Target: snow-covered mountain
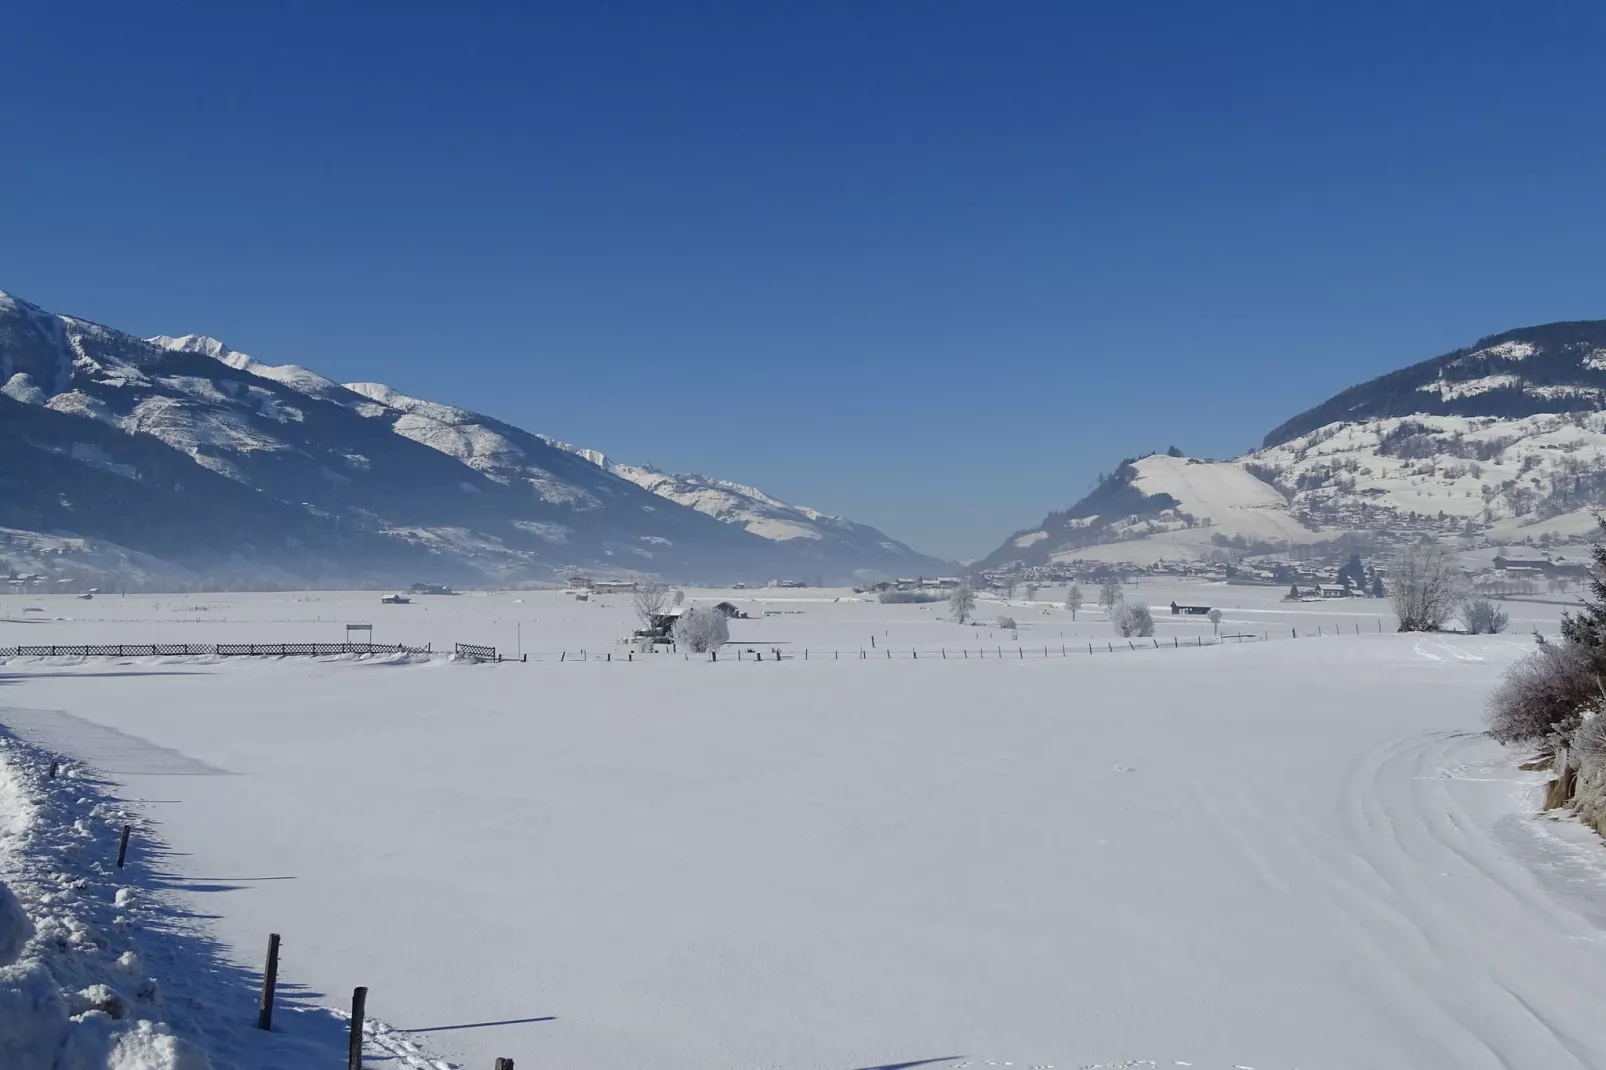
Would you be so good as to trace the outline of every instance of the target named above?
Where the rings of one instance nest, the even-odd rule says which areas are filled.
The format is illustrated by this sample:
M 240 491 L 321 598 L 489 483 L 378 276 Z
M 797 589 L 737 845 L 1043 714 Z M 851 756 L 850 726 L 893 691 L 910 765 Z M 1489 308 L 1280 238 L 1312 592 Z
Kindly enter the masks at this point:
M 183 569 L 203 582 L 384 583 L 431 577 L 455 583 L 540 579 L 571 569 L 638 571 L 676 579 L 717 581 L 820 574 L 839 579 L 862 567 L 880 567 L 882 558 L 863 559 L 844 541 L 823 554 L 758 536 L 664 497 L 523 429 L 462 409 L 414 398 L 377 383 L 339 384 L 301 366 L 265 364 L 200 334 L 142 339 L 0 294 L 0 527 L 77 539 Z
M 865 562 L 867 568 L 904 573 L 912 571 L 929 575 L 958 567 L 953 563 L 923 555 L 873 527 L 780 500 L 755 487 L 696 474 L 667 473 L 648 465 L 634 465 L 615 462 L 604 453 L 543 436 L 549 444 L 574 454 L 657 495 L 774 542 L 785 543 L 806 556 L 827 559 L 846 556 Z
M 1270 551 L 1332 540 L 1359 531 L 1385 541 L 1431 532 L 1493 543 L 1587 536 L 1595 531 L 1594 511 L 1606 506 L 1606 320 L 1551 324 L 1514 330 L 1353 387 L 1277 427 L 1260 448 L 1228 462 L 1159 455 L 1124 461 L 1083 500 L 1010 537 L 981 564 L 990 567 L 1074 559 L 1152 561 L 1203 557 L 1225 545 Z

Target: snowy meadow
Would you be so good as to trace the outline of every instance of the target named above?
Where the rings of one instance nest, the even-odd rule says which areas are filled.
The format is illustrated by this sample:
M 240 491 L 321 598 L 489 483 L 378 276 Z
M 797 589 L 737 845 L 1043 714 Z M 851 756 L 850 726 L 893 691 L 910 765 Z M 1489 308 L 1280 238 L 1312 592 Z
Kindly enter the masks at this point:
M 121 934 L 101 899 L 136 902 L 157 946 L 142 969 L 185 1000 L 135 1008 L 240 1069 L 339 1064 L 339 1023 L 324 1013 L 368 985 L 373 1065 L 635 1067 L 882 1068 L 900 1066 L 1371 1068 L 1590 1067 L 1606 1058 L 1606 1029 L 1589 995 L 1605 983 L 1606 850 L 1575 821 L 1536 816 L 1544 779 L 1481 735 L 1482 704 L 1501 670 L 1558 621 L 1557 606 L 1511 601 L 1511 632 L 1499 636 L 1397 635 L 1385 601 L 1280 602 L 1281 590 L 1158 582 L 1125 589 L 1156 615 L 1155 640 L 1124 648 L 1090 590 L 1073 618 L 1060 589 L 1005 603 L 983 596 L 970 627 L 948 620 L 945 604 L 883 605 L 840 590 L 687 591 L 688 605 L 729 600 L 742 611 L 721 658 L 626 654 L 633 618 L 625 596 L 578 600 L 558 591 L 473 594 L 381 606 L 378 593 L 0 598 L 0 644 L 341 641 L 347 623 L 373 623 L 375 642 L 488 644 L 530 660 L 491 665 L 432 658 L 14 658 L 0 665 L 1 778 L 34 808 L 35 835 L 0 851 L 0 873 L 35 912 L 67 911 Z M 250 995 L 268 932 L 283 933 L 282 1030 L 257 1035 Z M 103 863 L 121 822 L 136 828 L 127 870 Z M 1218 626 L 1169 612 L 1169 602 L 1222 608 Z M 81 870 L 73 904 L 40 889 Z M 58 757 L 81 790 L 39 772 Z M 129 1068 L 182 1064 L 156 1055 Z

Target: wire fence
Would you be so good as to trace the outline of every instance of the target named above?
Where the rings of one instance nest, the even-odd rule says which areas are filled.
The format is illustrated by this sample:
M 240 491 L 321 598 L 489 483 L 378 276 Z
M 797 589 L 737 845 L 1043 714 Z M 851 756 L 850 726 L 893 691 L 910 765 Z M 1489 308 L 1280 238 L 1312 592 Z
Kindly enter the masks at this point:
M 178 656 L 268 657 L 325 656 L 348 654 L 433 654 L 431 646 L 410 646 L 406 644 L 358 643 L 301 643 L 104 644 L 38 644 L 0 647 L 0 657 L 133 657 Z M 490 649 L 492 660 L 495 656 L 494 647 Z
M 698 659 L 716 662 L 956 660 L 981 661 L 1047 659 L 1167 649 L 1194 649 L 1244 643 L 1352 634 L 1343 628 L 1320 626 L 1302 633 L 1292 626 L 1285 637 L 1281 629 L 1183 637 L 1130 637 L 1038 644 L 1019 641 L 970 647 L 894 647 L 873 641 L 871 646 L 846 649 L 729 642 L 715 650 L 693 654 L 674 645 L 594 651 L 586 649 L 504 654 L 496 646 L 456 643 L 451 651 L 458 659 L 480 662 L 501 662 L 579 664 Z M 0 647 L 0 657 L 148 657 L 157 656 L 310 657 L 352 654 L 434 654 L 431 644 L 295 643 L 87 644 L 40 644 Z M 1373 631 L 1355 624 L 1353 634 Z

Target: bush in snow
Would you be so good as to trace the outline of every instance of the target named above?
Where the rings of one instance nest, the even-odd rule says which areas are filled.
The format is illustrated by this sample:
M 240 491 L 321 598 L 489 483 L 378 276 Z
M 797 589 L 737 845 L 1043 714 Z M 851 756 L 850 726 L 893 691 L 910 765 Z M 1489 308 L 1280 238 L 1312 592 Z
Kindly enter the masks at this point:
M 1123 637 L 1148 637 L 1153 635 L 1155 627 L 1151 612 L 1147 606 L 1138 604 L 1121 602 L 1111 610 L 1111 621 L 1118 633 Z
M 688 610 L 679 617 L 673 628 L 673 636 L 677 644 L 692 652 L 702 653 L 715 649 L 730 639 L 726 618 L 714 608 L 698 606 Z
M 1017 623 L 1012 617 L 1006 616 L 1001 616 L 997 618 L 996 624 L 998 628 L 1014 631 L 1017 627 Z
M 1570 641 L 1550 642 L 1538 637 L 1538 648 L 1510 666 L 1489 699 L 1487 718 L 1490 736 L 1503 743 L 1540 743 L 1557 746 L 1579 727 L 1585 712 L 1601 698 L 1600 684 L 1591 667 L 1587 649 Z
M 1473 634 L 1492 634 L 1504 631 L 1509 621 L 1508 615 L 1489 599 L 1475 599 L 1466 605 L 1464 615 L 1468 631 Z
M 1393 598 L 1400 631 L 1439 631 L 1464 600 L 1465 584 L 1464 576 L 1451 551 L 1444 546 L 1428 543 L 1406 548 L 1395 557 L 1390 569 L 1390 579 L 1394 590 Z

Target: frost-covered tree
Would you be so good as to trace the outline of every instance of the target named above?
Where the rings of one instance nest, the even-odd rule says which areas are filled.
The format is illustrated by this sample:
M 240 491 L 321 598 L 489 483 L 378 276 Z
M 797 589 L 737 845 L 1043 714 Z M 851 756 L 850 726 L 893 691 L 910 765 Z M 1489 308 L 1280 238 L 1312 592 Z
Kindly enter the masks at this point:
M 670 602 L 670 589 L 659 583 L 646 581 L 637 584 L 632 601 L 633 608 L 644 628 L 651 628 L 655 620 L 663 615 Z
M 1219 625 L 1223 617 L 1222 611 L 1217 608 L 1212 608 L 1206 616 L 1212 624 L 1216 634 L 1219 634 Z
M 1140 604 L 1120 602 L 1111 610 L 1111 621 L 1118 634 L 1125 638 L 1153 636 L 1155 626 L 1152 615 L 1148 607 Z
M 1114 580 L 1106 580 L 1101 586 L 1098 600 L 1100 605 L 1107 613 L 1124 600 L 1124 594 L 1119 583 Z
M 697 606 L 683 613 L 674 625 L 673 636 L 677 645 L 698 653 L 713 650 L 729 640 L 728 624 L 723 614 L 710 606 Z
M 1468 631 L 1472 634 L 1492 634 L 1504 631 L 1509 621 L 1508 615 L 1492 601 L 1486 598 L 1479 598 L 1468 602 L 1463 612 Z
M 1038 586 L 1033 583 L 1027 583 L 1024 588 L 1024 599 L 1028 602 L 1035 600 L 1038 590 Z
M 1591 666 L 1587 648 L 1572 641 L 1551 642 L 1536 634 L 1538 648 L 1510 666 L 1488 700 L 1488 720 L 1490 736 L 1503 743 L 1538 743 L 1553 747 L 1561 744 L 1582 722 L 1585 712 L 1598 705 L 1601 696 L 1600 683 Z
M 1455 556 L 1447 547 L 1431 542 L 1408 547 L 1396 555 L 1390 569 L 1394 606 L 1399 622 L 1399 631 L 1439 631 L 1465 599 L 1466 582 Z
M 683 604 L 684 600 L 684 592 L 678 589 L 673 592 L 672 599 L 672 604 L 677 607 Z
M 973 590 L 967 582 L 952 591 L 949 597 L 950 612 L 954 620 L 960 624 L 965 624 L 973 613 L 975 608 L 975 598 Z
M 1072 584 L 1068 589 L 1065 602 L 1065 608 L 1070 611 L 1074 622 L 1077 618 L 1077 614 L 1080 608 L 1083 596 L 1079 586 Z
M 1370 585 L 1370 593 L 1372 597 L 1381 599 L 1386 596 L 1385 588 L 1381 574 L 1374 571 L 1371 578 Z

